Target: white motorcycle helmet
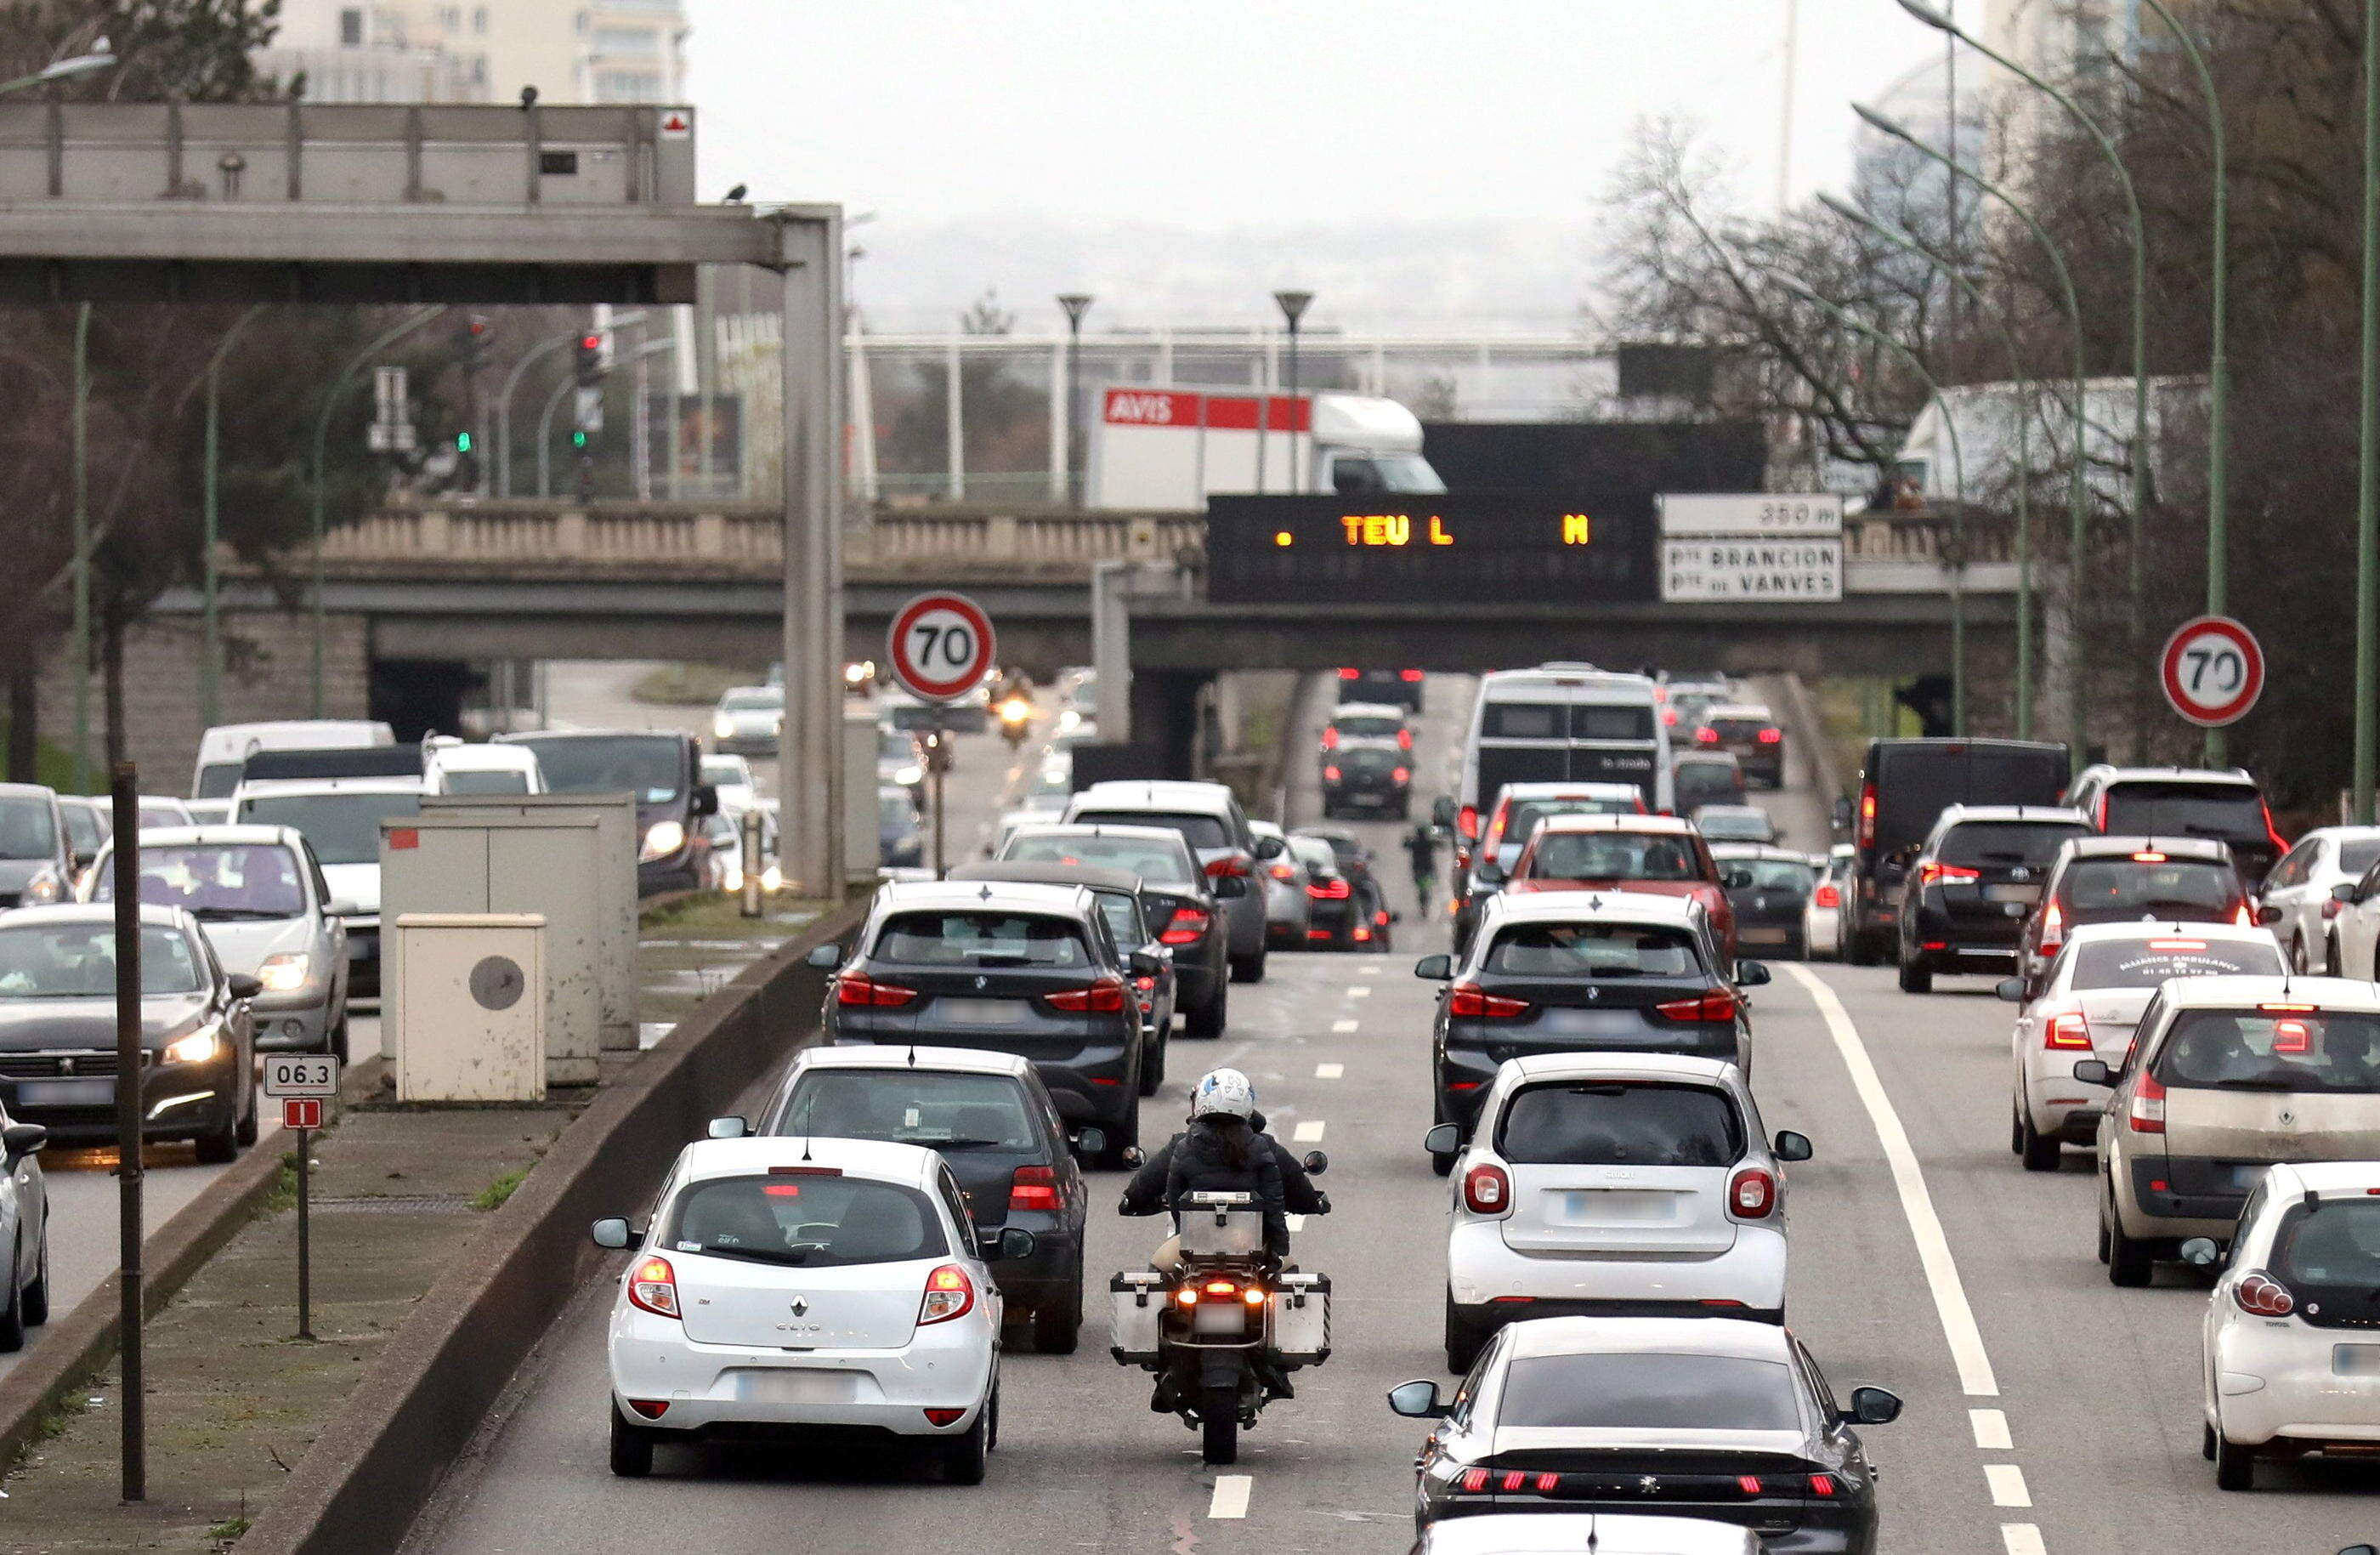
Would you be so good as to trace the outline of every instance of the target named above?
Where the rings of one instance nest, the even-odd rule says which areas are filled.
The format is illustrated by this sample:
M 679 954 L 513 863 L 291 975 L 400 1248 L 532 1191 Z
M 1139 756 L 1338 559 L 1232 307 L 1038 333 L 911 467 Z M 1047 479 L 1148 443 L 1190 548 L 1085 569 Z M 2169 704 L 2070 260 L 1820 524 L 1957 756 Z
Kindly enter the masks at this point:
M 1256 1100 L 1252 1084 L 1245 1074 L 1235 1069 L 1221 1068 L 1208 1073 L 1193 1087 L 1191 1098 L 1191 1115 L 1194 1119 L 1220 1115 L 1229 1115 L 1246 1120 L 1256 1112 Z

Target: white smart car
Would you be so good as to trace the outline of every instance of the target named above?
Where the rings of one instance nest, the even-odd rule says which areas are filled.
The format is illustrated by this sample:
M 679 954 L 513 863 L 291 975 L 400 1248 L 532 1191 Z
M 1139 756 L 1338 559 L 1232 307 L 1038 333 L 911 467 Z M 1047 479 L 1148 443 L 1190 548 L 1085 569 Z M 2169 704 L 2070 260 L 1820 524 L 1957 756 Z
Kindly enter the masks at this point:
M 1783 1162 L 1810 1159 L 1810 1141 L 1788 1130 L 1770 1142 L 1741 1070 L 1722 1061 L 1653 1053 L 1560 1053 L 1504 1061 L 1490 1082 L 1475 1131 L 1451 1170 L 1445 1345 L 1450 1369 L 1465 1372 L 1500 1325 L 1510 1320 L 1567 1316 L 1653 1317 L 1723 1316 L 1782 1321 L 1788 1265 Z M 1454 1139 L 1432 1137 L 1429 1148 L 1451 1152 Z
M 2204 1317 L 2203 1350 L 2204 1449 L 2224 1490 L 2251 1490 L 2256 1458 L 2348 1450 L 2363 1462 L 2380 1443 L 2380 1335 L 2372 1329 L 2373 1292 L 2380 1287 L 2380 1160 L 2279 1163 L 2267 1169 L 2243 1208 L 2228 1260 L 2210 1238 L 2183 1243 L 2183 1258 L 2203 1267 L 2223 1265 Z
M 997 1435 L 1001 1296 L 984 1259 L 1031 1257 L 1032 1233 L 1008 1227 L 980 1251 L 961 1188 L 937 1153 L 913 1145 L 821 1138 L 766 1137 L 698 1141 L 682 1150 L 660 1193 L 656 1219 L 641 1233 L 620 1218 L 596 1221 L 593 1240 L 604 1248 L 634 1247 L 609 1329 L 611 1469 L 625 1477 L 650 1474 L 655 1446 L 718 1434 L 844 1428 L 914 1439 L 938 1452 L 946 1479 L 979 1484 Z

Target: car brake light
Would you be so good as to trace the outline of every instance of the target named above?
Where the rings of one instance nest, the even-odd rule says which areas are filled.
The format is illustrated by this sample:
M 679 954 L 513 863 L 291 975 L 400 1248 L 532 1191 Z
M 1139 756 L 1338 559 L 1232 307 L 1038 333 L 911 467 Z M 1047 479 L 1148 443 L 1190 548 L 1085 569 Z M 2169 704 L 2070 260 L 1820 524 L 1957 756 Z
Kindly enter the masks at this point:
M 1342 774 L 1341 769 L 1335 765 L 1326 765 L 1323 770 L 1322 775 L 1325 782 L 1336 782 L 1341 781 Z
M 1409 668 L 1399 671 L 1401 680 L 1408 684 L 1418 684 L 1424 680 L 1424 672 L 1417 668 Z
M 1054 1169 L 1049 1166 L 1028 1165 L 1016 1168 L 1012 1176 L 1011 1195 L 1008 1207 L 1011 1211 L 1024 1210 L 1056 1211 L 1061 1208 Z
M 1124 1008 L 1124 992 L 1122 981 L 1114 978 L 1100 978 L 1083 987 L 1051 992 L 1043 996 L 1043 1001 L 1050 1009 L 1070 1013 L 1118 1013 Z
M 1479 815 L 1475 805 L 1464 805 L 1457 811 L 1457 828 L 1462 836 L 1468 839 L 1476 839 L 1478 835 Z
M 2151 1075 L 2143 1073 L 2128 1108 L 2128 1127 L 2134 1133 L 2162 1135 L 2166 1132 L 2166 1087 Z
M 1767 745 L 1774 745 L 1781 743 L 1782 735 L 1781 729 L 1772 727 L 1760 730 L 1755 736 L 1758 743 Z
M 1679 723 L 1680 718 L 1677 711 L 1674 707 L 1665 706 L 1662 711 L 1662 720 L 1665 725 L 1673 727 Z
M 1706 726 L 1695 730 L 1694 737 L 1696 744 L 1718 744 L 1721 736 L 1716 729 Z
M 2079 1012 L 2070 1012 L 2055 1015 L 2045 1030 L 2045 1048 L 2052 1050 L 2091 1051 L 2093 1045 L 2084 1014 Z
M 938 1427 L 945 1427 L 954 1424 L 965 1415 L 966 1408 L 935 1407 L 926 1407 L 921 1411 L 929 1424 Z
M 2242 928 L 2252 928 L 2256 926 L 2255 913 L 2252 905 L 2243 900 L 2236 911 L 2234 920 L 2236 925 Z
M 1813 1496 L 1819 1498 L 1833 1498 L 1836 1493 L 1836 1482 L 1831 1476 L 1825 1474 L 1815 1474 L 1809 1476 L 1809 1488 Z
M 634 1400 L 627 1401 L 631 1409 L 641 1417 L 648 1419 L 660 1419 L 667 1413 L 670 1400 Z
M 1840 892 L 1834 884 L 1821 884 L 1816 889 L 1814 899 L 1815 905 L 1825 908 L 1839 908 L 1840 905 Z
M 955 1319 L 972 1310 L 976 1303 L 976 1294 L 971 1278 L 960 1265 L 946 1264 L 937 1268 L 929 1275 L 917 1321 L 919 1327 Z
M 1351 895 L 1351 883 L 1342 877 L 1311 883 L 1306 887 L 1309 897 L 1318 900 L 1345 900 Z
M 1487 993 L 1477 983 L 1463 981 L 1453 984 L 1449 990 L 1447 1010 L 1449 1016 L 1463 1018 L 1509 1018 L 1524 1014 L 1530 1007 L 1527 1001 Z
M 1859 801 L 1858 838 L 1859 845 L 1864 848 L 1872 847 L 1876 840 L 1876 788 L 1872 782 L 1863 785 Z
M 1160 943 L 1175 946 L 1195 943 L 1206 934 L 1212 917 L 1205 909 L 1194 906 L 1177 906 L 1168 926 L 1160 935 Z
M 1535 1481 L 1535 1488 L 1537 1492 L 1549 1494 L 1556 1490 L 1560 1483 L 1560 1476 L 1550 1472 L 1545 1472 L 1537 1475 Z
M 1249 874 L 1248 860 L 1235 853 L 1208 862 L 1204 868 L 1205 874 L 1209 878 L 1218 879 L 1231 877 L 1246 878 Z
M 1475 1215 L 1500 1217 L 1510 1212 L 1512 1197 L 1510 1178 L 1502 1167 L 1484 1163 L 1473 1167 L 1466 1172 L 1463 1182 L 1463 1196 L 1466 1208 Z
M 2265 1002 L 2258 1004 L 2257 1008 L 2260 1013 L 2283 1014 L 2312 1014 L 2317 1010 L 2317 1005 L 2308 1002 Z
M 1926 862 L 1919 868 L 1919 884 L 1921 888 L 1941 882 L 1967 882 L 1980 881 L 1980 870 L 1976 869 Z
M 918 996 L 916 990 L 874 979 L 861 973 L 845 973 L 835 978 L 837 1003 L 851 1006 L 895 1007 L 906 1005 Z
M 2168 855 L 2161 851 L 2143 851 L 2133 853 L 2131 856 L 2133 861 L 2147 863 L 2160 863 L 2168 861 Z
M 1477 1492 L 1486 1489 L 1490 1476 L 1489 1470 L 1483 1468 L 1472 1468 L 1463 1472 L 1460 1482 L 1463 1489 L 1467 1492 Z
M 1739 1011 L 1738 1000 L 1730 990 L 1717 989 L 1697 996 L 1660 1003 L 1654 1006 L 1654 1013 L 1666 1019 L 1682 1022 L 1732 1021 Z
M 2062 942 L 2062 907 L 2054 898 L 2045 906 L 2038 945 L 2039 953 L 2045 956 L 2054 954 Z
M 1360 673 L 1359 669 L 1349 667 L 1341 667 L 1338 672 L 1339 678 L 1342 680 L 1354 680 L 1359 678 Z
M 641 1260 L 631 1273 L 627 1288 L 628 1298 L 632 1306 L 662 1317 L 682 1318 L 673 1267 L 664 1257 L 650 1257 Z
M 1287 881 L 1294 879 L 1294 870 L 1288 864 L 1276 862 L 1269 867 L 1269 872 L 1272 878 L 1279 881 Z
M 1762 1493 L 1761 1480 L 1756 1476 L 1749 1475 L 1739 1476 L 1738 1484 L 1739 1488 L 1744 1495 L 1756 1497 Z
M 1407 784 L 1410 780 L 1411 774 L 1409 769 L 1400 765 L 1392 770 L 1392 782 L 1399 784 Z
M 2271 1050 L 2274 1053 L 2306 1054 L 2311 1051 L 2311 1041 L 2309 1028 L 2303 1021 L 2293 1019 L 2283 1019 L 2277 1022 Z
M 1745 1168 L 1736 1172 L 1730 1183 L 1729 1202 L 1731 1213 L 1741 1219 L 1764 1219 L 1771 1213 L 1776 1204 L 1776 1185 L 1774 1177 L 1762 1168 Z
M 1325 751 L 1337 748 L 1341 739 L 1341 733 L 1335 725 L 1327 726 L 1322 733 L 1320 743 Z
M 2267 1317 L 2286 1317 L 2294 1310 L 2294 1298 L 2288 1289 L 2261 1270 L 2248 1274 L 2235 1286 L 2232 1294 L 2236 1303 L 2244 1311 L 2253 1315 Z
M 1400 729 L 1395 736 L 1400 748 L 1408 751 L 1414 748 L 1414 737 L 1410 729 Z

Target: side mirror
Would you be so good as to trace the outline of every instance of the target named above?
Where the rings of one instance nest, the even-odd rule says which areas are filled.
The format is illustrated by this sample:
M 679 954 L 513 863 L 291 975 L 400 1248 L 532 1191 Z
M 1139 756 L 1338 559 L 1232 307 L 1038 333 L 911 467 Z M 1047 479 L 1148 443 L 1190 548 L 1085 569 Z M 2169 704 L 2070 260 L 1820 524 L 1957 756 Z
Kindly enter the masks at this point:
M 1451 957 L 1443 954 L 1424 956 L 1415 963 L 1415 975 L 1418 978 L 1428 980 L 1449 980 L 1451 976 Z
M 2004 1002 L 2022 1003 L 2025 1000 L 2026 992 L 2023 979 L 2014 977 L 1999 979 L 1995 985 L 1995 996 Z
M 1739 869 L 1726 871 L 1722 874 L 1721 883 L 1724 890 L 1734 891 L 1748 888 L 1753 882 L 1754 877 L 1750 871 Z
M 2359 882 L 2342 882 L 2333 887 L 2330 893 L 2330 900 L 2342 904 L 2350 904 L 2355 901 Z
M 1399 1415 L 1413 1418 L 1443 1418 L 1449 1412 L 1449 1406 L 1441 1402 L 1438 1384 L 1432 1379 L 1416 1379 L 1402 1383 L 1390 1390 L 1387 1396 L 1391 1410 Z
M 2083 1083 L 2113 1087 L 2118 1077 L 2105 1062 L 2097 1059 L 2076 1061 L 2071 1071 L 2072 1077 Z
M 1220 901 L 1245 898 L 1249 893 L 1249 882 L 1246 877 L 1235 875 L 1225 875 L 1215 878 L 1212 882 L 1213 893 Z
M 1038 1238 L 1032 1232 L 1017 1227 L 1006 1227 L 998 1231 L 980 1233 L 979 1248 L 987 1261 L 1015 1262 L 1031 1258 L 1038 1249 Z
M 264 990 L 261 980 L 252 975 L 234 973 L 226 978 L 226 990 L 235 1000 L 249 1000 L 258 996 Z
M 1507 879 L 1507 872 L 1494 859 L 1483 857 L 1473 871 L 1473 879 L 1476 884 L 1494 886 L 1503 883 Z
M 1160 974 L 1168 964 L 1166 957 L 1157 952 L 1144 950 L 1132 952 L 1127 959 L 1130 969 L 1136 975 L 1154 976 Z
M 1837 832 L 1847 832 L 1852 824 L 1853 810 L 1852 801 L 1847 797 L 1839 797 L 1834 801 L 1830 813 L 1830 827 Z
M 1086 1126 L 1078 1131 L 1072 1142 L 1075 1152 L 1082 1156 L 1097 1156 L 1104 1153 L 1107 1146 L 1107 1137 L 1103 1130 L 1094 1126 Z
M 1318 1150 L 1310 1151 L 1302 1159 L 1301 1165 L 1309 1176 L 1318 1176 L 1326 1173 L 1329 1166 L 1329 1160 L 1325 1152 Z
M 2220 1263 L 2222 1255 L 2216 1243 L 2211 1239 L 2204 1237 L 2192 1237 L 2182 1242 L 2179 1249 L 2180 1260 L 2198 1268 L 2208 1269 L 2216 1267 Z
M 0 1156 L 4 1156 L 8 1166 L 13 1167 L 18 1160 L 43 1148 L 49 1139 L 46 1126 L 30 1124 L 13 1124 L 0 1130 Z
M 718 813 L 720 808 L 716 786 L 707 784 L 696 784 L 690 794 L 689 813 L 695 819 L 707 819 Z
M 1424 1142 L 1425 1149 L 1433 1155 L 1451 1156 L 1459 1152 L 1461 1146 L 1460 1130 L 1456 1124 L 1449 1123 L 1435 1125 L 1426 1133 Z
M 1126 1146 L 1120 1154 L 1120 1160 L 1125 1167 L 1136 1169 L 1145 1163 L 1147 1159 L 1146 1154 L 1138 1145 Z
M 1744 960 L 1738 963 L 1734 980 L 1741 987 L 1755 987 L 1767 985 L 1773 981 L 1773 975 L 1764 962 Z
M 1451 830 L 1456 819 L 1456 805 L 1451 796 L 1440 796 L 1433 801 L 1430 813 L 1433 827 L 1443 830 Z
M 707 1126 L 707 1137 L 716 1140 L 745 1138 L 751 1131 L 745 1117 L 730 1115 L 710 1119 Z
M 1772 1143 L 1772 1153 L 1779 1161 L 1805 1161 L 1813 1159 L 1814 1151 L 1811 1140 L 1796 1131 L 1779 1131 Z
M 1852 1390 L 1850 1410 L 1844 1414 L 1844 1424 L 1882 1425 L 1894 1422 L 1902 1412 L 1903 1403 L 1900 1397 L 1888 1390 L 1871 1386 L 1862 1386 Z
M 326 916 L 342 918 L 359 915 L 362 910 L 359 904 L 346 898 L 336 898 L 327 903 L 323 910 Z
M 2269 927 L 2280 921 L 2282 917 L 2280 909 L 2267 905 L 2260 905 L 2255 911 L 2255 920 L 2258 925 Z
M 2380 1555 L 2380 1549 L 2368 1543 L 2361 1543 L 2353 1546 L 2347 1547 L 2338 1551 L 2338 1555 Z
M 590 1231 L 591 1238 L 597 1246 L 614 1250 L 624 1249 L 631 1245 L 632 1234 L 629 1222 L 624 1218 L 613 1217 L 599 1220 L 593 1222 Z
M 1280 856 L 1286 849 L 1286 843 L 1282 838 L 1267 835 L 1254 838 L 1252 851 L 1255 857 L 1259 860 L 1268 860 Z
M 836 944 L 827 943 L 813 947 L 805 956 L 806 965 L 813 968 L 832 971 L 840 966 L 844 957 L 842 947 Z

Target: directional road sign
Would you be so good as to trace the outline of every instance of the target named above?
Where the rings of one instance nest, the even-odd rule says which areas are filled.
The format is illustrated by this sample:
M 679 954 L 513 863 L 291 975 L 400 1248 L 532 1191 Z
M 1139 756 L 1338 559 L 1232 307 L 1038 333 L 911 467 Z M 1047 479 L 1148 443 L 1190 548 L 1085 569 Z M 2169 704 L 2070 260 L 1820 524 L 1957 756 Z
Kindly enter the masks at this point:
M 2226 725 L 2244 716 L 2255 704 L 2265 685 L 2265 658 L 2255 637 L 2240 622 L 2228 617 L 2204 616 L 2183 623 L 2167 640 L 2160 660 L 2161 677 L 2168 701 L 2183 719 L 2206 728 Z
M 993 665 L 996 641 L 993 626 L 983 610 L 965 595 L 941 591 L 913 598 L 895 614 L 890 630 L 888 656 L 896 683 L 924 702 L 954 701 L 977 688 Z

